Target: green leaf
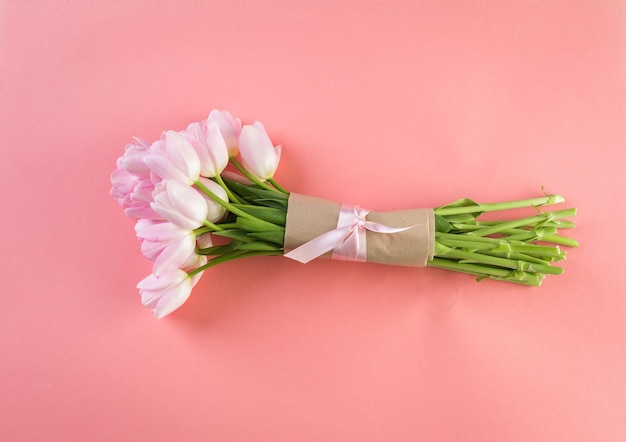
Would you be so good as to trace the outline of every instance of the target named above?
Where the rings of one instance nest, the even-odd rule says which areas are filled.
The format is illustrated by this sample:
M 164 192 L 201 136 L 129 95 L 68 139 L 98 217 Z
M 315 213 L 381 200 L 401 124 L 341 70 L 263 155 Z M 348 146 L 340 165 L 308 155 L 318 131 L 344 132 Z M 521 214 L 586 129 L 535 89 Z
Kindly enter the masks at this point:
M 257 251 L 278 251 L 282 249 L 281 247 L 277 247 L 276 245 L 260 241 L 255 241 L 253 242 L 247 243 L 236 246 L 236 250 Z
M 480 204 L 475 201 L 468 198 L 463 198 L 458 200 L 441 207 L 442 208 L 463 207 L 476 206 L 480 206 L 478 205 Z
M 262 198 L 272 199 L 280 201 L 288 201 L 289 196 L 281 192 L 262 189 L 256 187 L 248 186 L 247 190 L 253 195 L 257 198 Z
M 242 210 L 259 219 L 281 226 L 285 226 L 286 222 L 286 210 L 268 207 L 250 205 L 236 204 L 232 204 L 233 206 Z
M 229 229 L 225 230 L 213 232 L 214 235 L 219 236 L 226 237 L 234 239 L 245 242 L 251 242 L 254 240 L 248 236 L 246 231 L 241 229 Z
M 249 200 L 262 199 L 268 199 L 278 201 L 284 201 L 286 205 L 289 196 L 277 191 L 276 192 L 264 189 L 261 189 L 253 185 L 246 185 L 226 179 L 224 179 L 230 189 L 239 195 Z
M 258 198 L 253 200 L 253 202 L 268 207 L 284 210 L 287 208 L 287 202 L 285 201 L 267 198 Z
M 248 233 L 249 236 L 255 238 L 259 239 L 276 244 L 282 247 L 284 243 L 284 231 L 271 231 L 267 232 L 254 232 Z
M 441 232 L 445 233 L 449 232 L 452 228 L 452 226 L 444 217 L 439 215 L 435 215 L 435 229 L 437 232 Z
M 236 223 L 239 228 L 248 232 L 261 232 L 276 231 L 284 233 L 284 227 L 279 226 L 274 224 L 269 224 L 266 222 L 260 222 L 252 220 L 246 218 L 238 217 Z
M 231 243 L 226 245 L 218 246 L 214 246 L 202 249 L 196 249 L 196 253 L 200 255 L 210 256 L 214 256 L 223 255 L 233 250 Z
M 477 216 L 471 213 L 466 213 L 468 214 L 445 215 L 444 218 L 451 223 L 470 223 L 475 222 Z M 438 216 L 442 216 L 440 215 L 435 215 Z

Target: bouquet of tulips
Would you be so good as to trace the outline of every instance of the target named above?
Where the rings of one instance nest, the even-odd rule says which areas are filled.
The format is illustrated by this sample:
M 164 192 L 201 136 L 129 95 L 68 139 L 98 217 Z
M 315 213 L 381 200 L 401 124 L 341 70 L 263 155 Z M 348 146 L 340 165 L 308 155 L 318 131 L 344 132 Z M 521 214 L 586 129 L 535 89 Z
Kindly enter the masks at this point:
M 392 212 L 371 212 L 362 208 L 288 192 L 273 179 L 280 160 L 281 146 L 274 146 L 260 121 L 246 126 L 226 111 L 213 110 L 205 121 L 191 123 L 184 131 L 165 131 L 159 140 L 149 143 L 138 138 L 126 147 L 111 177 L 112 188 L 110 193 L 129 216 L 137 219 L 135 230 L 140 241 L 142 254 L 153 263 L 153 272 L 137 284 L 143 304 L 153 310 L 156 318 L 163 318 L 184 303 L 204 271 L 212 266 L 240 258 L 264 255 L 282 255 L 303 262 L 319 257 L 355 261 L 368 261 L 398 265 L 435 267 L 475 275 L 478 280 L 491 279 L 538 287 L 545 275 L 562 273 L 562 268 L 553 264 L 566 258 L 559 245 L 577 247 L 576 240 L 559 235 L 558 228 L 574 228 L 573 222 L 564 219 L 575 215 L 575 209 L 544 211 L 543 206 L 565 202 L 561 195 L 547 195 L 525 200 L 486 204 L 464 199 L 437 208 L 415 209 Z M 483 221 L 479 218 L 485 213 L 530 207 L 533 214 L 515 219 Z

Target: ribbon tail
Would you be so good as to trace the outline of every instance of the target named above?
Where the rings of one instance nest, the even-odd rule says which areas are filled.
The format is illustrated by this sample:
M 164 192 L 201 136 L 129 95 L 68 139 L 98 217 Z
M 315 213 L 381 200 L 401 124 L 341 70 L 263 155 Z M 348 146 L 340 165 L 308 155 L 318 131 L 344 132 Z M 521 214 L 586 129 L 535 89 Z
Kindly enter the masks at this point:
M 395 228 L 381 224 L 376 222 L 366 221 L 365 226 L 366 229 L 372 231 L 372 232 L 389 234 L 402 232 L 421 225 L 422 224 L 415 224 L 411 226 L 399 228 Z
M 299 246 L 282 256 L 293 259 L 302 263 L 307 263 L 316 258 L 330 251 L 343 242 L 352 232 L 352 226 L 346 226 L 346 227 L 335 229 L 327 232 Z

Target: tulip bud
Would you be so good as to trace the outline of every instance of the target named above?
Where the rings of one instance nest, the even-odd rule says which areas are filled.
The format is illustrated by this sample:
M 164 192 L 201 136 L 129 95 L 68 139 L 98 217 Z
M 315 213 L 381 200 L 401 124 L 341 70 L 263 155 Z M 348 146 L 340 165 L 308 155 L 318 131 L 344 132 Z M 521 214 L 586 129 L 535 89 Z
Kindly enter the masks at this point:
M 149 178 L 150 170 L 144 162 L 144 158 L 149 151 L 151 145 L 139 138 L 135 138 L 135 143 L 128 144 L 125 148 L 124 154 L 121 158 L 121 165 L 130 173 L 139 178 Z
M 172 223 L 183 229 L 192 230 L 201 226 L 207 218 L 208 208 L 206 201 L 195 189 L 179 181 L 173 180 L 166 180 L 158 184 L 155 189 L 154 196 L 154 201 L 151 205 L 152 209 L 159 214 Z
M 247 125 L 243 127 L 240 137 L 240 156 L 243 167 L 250 173 L 263 181 L 272 178 L 277 169 L 280 158 L 281 150 L 281 146 L 274 146 L 261 123 L 257 121 L 252 125 Z
M 208 196 L 198 190 L 199 194 L 203 196 L 206 202 L 207 208 L 207 214 L 206 219 L 211 222 L 216 222 L 223 218 L 226 212 L 225 208 Z M 214 194 L 224 201 L 228 203 L 228 197 L 224 189 L 214 181 L 200 176 L 199 181 Z
M 198 178 L 200 174 L 200 161 L 196 152 L 187 139 L 180 134 L 174 131 L 166 131 L 163 140 L 156 141 L 151 147 L 144 159 L 145 164 L 159 177 L 164 180 L 177 180 L 183 183 L 190 184 L 194 183 Z
M 143 305 L 152 309 L 157 320 L 169 314 L 181 306 L 190 297 L 194 282 L 184 270 L 176 269 L 168 273 L 158 276 L 152 274 L 140 281 L 137 287 L 140 293 Z
M 174 224 L 169 222 L 157 222 L 145 219 L 140 219 L 136 224 L 135 228 L 137 236 L 142 242 L 141 247 L 142 254 L 151 261 L 153 262 L 153 273 L 158 276 L 171 271 L 177 268 L 184 268 L 194 261 L 197 256 L 195 252 L 196 241 L 194 231 L 182 229 Z
M 189 141 L 199 157 L 201 167 L 200 171 L 200 175 L 210 178 L 214 177 L 222 172 L 226 167 L 228 163 L 229 157 L 227 146 L 218 124 L 216 121 L 205 120 L 201 123 L 191 123 L 182 135 Z
M 229 156 L 233 157 L 237 155 L 239 148 L 239 138 L 242 128 L 241 120 L 238 118 L 233 118 L 229 112 L 225 111 L 214 110 L 209 114 L 208 121 L 215 121 L 218 125 L 227 147 Z

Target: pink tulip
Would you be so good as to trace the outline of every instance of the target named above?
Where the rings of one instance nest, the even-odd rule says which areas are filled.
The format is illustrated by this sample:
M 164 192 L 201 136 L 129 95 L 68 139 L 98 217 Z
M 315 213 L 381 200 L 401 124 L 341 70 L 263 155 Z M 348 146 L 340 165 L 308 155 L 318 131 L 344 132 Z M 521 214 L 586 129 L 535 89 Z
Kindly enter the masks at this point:
M 189 141 L 199 157 L 201 168 L 199 173 L 203 176 L 211 178 L 221 173 L 227 166 L 229 159 L 229 155 L 226 143 L 218 125 L 216 121 L 206 120 L 200 123 L 191 123 L 183 133 L 184 137 Z
M 233 118 L 229 112 L 225 111 L 214 110 L 209 114 L 208 121 L 214 121 L 217 123 L 225 141 L 228 151 L 230 157 L 233 157 L 237 155 L 239 148 L 239 138 L 242 128 L 241 120 L 238 118 Z
M 208 212 L 208 207 L 204 198 L 193 188 L 177 180 L 164 180 L 155 187 L 154 196 L 154 202 L 150 204 L 153 210 L 167 220 L 183 229 L 192 230 L 201 226 L 207 218 Z
M 162 139 L 153 143 L 144 159 L 145 164 L 159 177 L 164 180 L 177 180 L 190 185 L 194 183 L 199 177 L 201 168 L 200 161 L 196 152 L 188 140 L 180 134 L 174 131 L 167 131 Z
M 154 220 L 163 220 L 164 218 L 152 209 L 151 204 L 153 201 L 153 193 L 156 185 L 149 179 L 138 181 L 129 197 L 129 203 L 124 209 L 126 215 L 136 218 L 144 218 Z
M 198 192 L 203 196 L 207 206 L 207 214 L 206 219 L 211 222 L 216 222 L 223 218 L 226 212 L 225 208 L 203 193 L 198 188 Z M 228 202 L 228 197 L 224 189 L 214 181 L 200 176 L 199 181 L 213 193 L 223 201 Z
M 112 173 L 111 178 L 112 187 L 110 191 L 110 194 L 124 210 L 127 215 L 136 218 L 163 219 L 160 215 L 153 211 L 149 204 L 152 202 L 152 193 L 154 189 L 154 185 L 149 178 L 143 178 L 133 174 L 123 166 L 124 162 L 124 157 L 120 157 L 117 162 L 118 168 Z
M 199 279 L 199 273 L 192 278 L 183 269 L 177 269 L 159 276 L 152 274 L 140 281 L 137 287 L 140 293 L 143 305 L 152 309 L 156 319 L 160 319 L 169 314 L 181 306 L 190 296 L 192 289 Z
M 276 171 L 280 159 L 281 149 L 281 145 L 274 147 L 261 122 L 256 121 L 253 125 L 247 125 L 243 127 L 239 141 L 239 145 L 241 161 L 244 168 L 253 175 L 264 181 L 272 177 Z
M 150 175 L 150 170 L 144 162 L 144 158 L 150 150 L 150 144 L 139 138 L 135 137 L 135 143 L 128 144 L 125 148 L 124 154 L 121 158 L 122 167 L 128 171 L 128 172 L 137 177 L 147 179 Z
M 143 159 L 150 146 L 141 139 L 136 139 L 136 143 L 127 144 L 124 154 L 117 159 L 116 166 L 116 170 L 112 173 L 111 178 L 112 187 L 110 193 L 118 202 L 124 208 L 127 204 L 124 200 L 128 199 L 137 183 L 149 177 L 149 170 L 143 161 Z
M 144 256 L 153 262 L 153 273 L 158 276 L 169 272 L 178 268 L 185 268 L 193 266 L 196 262 L 197 256 L 195 252 L 196 243 L 194 231 L 183 229 L 169 222 L 157 222 L 145 219 L 140 219 L 136 224 L 135 228 L 137 236 L 141 241 L 141 251 Z
M 193 254 L 195 255 L 180 268 L 188 273 L 189 272 L 198 268 L 204 265 L 208 262 L 208 258 L 203 255 Z M 194 286 L 200 278 L 203 272 L 198 273 L 191 277 Z
M 117 168 L 112 173 L 110 178 L 112 186 L 110 194 L 118 203 L 121 207 L 125 208 L 130 205 L 130 195 L 140 179 L 132 174 L 122 166 L 123 156 L 117 159 Z

